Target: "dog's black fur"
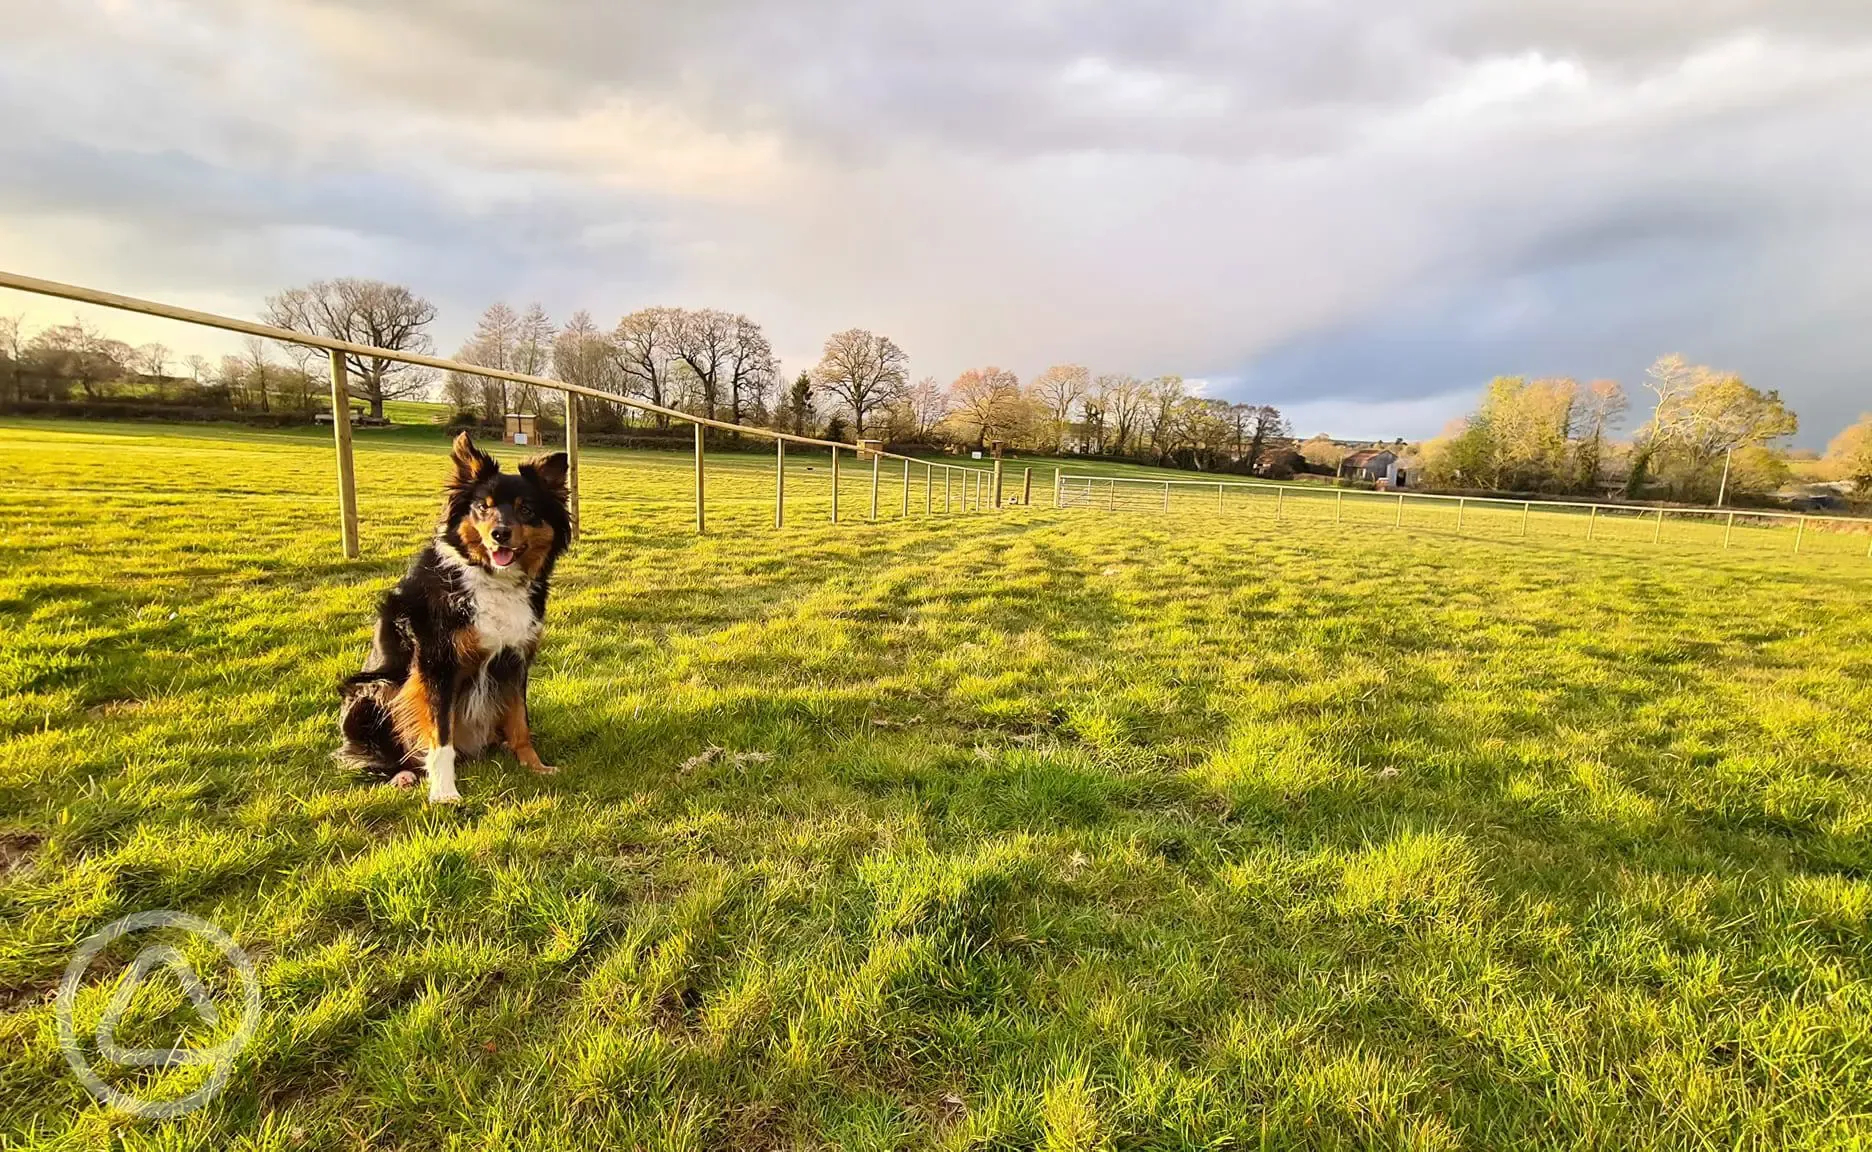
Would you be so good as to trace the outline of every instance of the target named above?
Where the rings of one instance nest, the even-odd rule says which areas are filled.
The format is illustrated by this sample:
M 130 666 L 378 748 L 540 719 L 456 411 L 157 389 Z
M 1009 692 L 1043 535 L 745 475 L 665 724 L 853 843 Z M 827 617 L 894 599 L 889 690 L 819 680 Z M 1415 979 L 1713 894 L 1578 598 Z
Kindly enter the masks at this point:
M 341 684 L 341 759 L 367 772 L 411 785 L 420 769 L 429 771 L 431 800 L 456 800 L 453 770 L 456 754 L 471 758 L 497 743 L 505 743 L 526 768 L 549 772 L 533 749 L 526 711 L 527 681 L 538 647 L 554 566 L 570 540 L 566 454 L 535 456 L 508 475 L 464 433 L 454 443 L 444 509 L 434 540 L 414 557 L 406 573 L 382 603 L 371 650 L 362 670 Z

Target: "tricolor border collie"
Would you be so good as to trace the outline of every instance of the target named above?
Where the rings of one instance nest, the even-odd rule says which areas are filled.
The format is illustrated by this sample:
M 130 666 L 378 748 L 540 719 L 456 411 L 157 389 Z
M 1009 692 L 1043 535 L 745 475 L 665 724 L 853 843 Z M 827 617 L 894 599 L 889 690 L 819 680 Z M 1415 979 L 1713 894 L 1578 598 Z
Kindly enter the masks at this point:
M 341 684 L 341 761 L 407 788 L 426 773 L 431 802 L 457 802 L 455 764 L 504 742 L 521 764 L 536 773 L 552 773 L 533 747 L 527 712 L 527 679 L 539 645 L 552 570 L 569 540 L 567 457 L 563 452 L 529 458 L 509 475 L 464 432 L 453 442 L 443 515 L 433 540 L 414 557 L 405 575 L 383 601 L 365 668 Z

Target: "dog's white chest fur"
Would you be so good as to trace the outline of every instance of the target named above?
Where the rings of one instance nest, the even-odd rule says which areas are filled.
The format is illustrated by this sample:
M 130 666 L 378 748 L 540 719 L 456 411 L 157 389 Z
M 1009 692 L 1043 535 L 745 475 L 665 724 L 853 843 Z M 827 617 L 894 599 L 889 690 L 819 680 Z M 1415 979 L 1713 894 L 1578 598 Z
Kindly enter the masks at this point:
M 484 650 L 491 654 L 506 648 L 526 648 L 537 640 L 541 624 L 534 615 L 529 593 L 529 583 L 524 576 L 492 573 L 463 559 L 444 545 L 440 550 L 445 558 L 454 563 L 472 608 L 474 627 Z

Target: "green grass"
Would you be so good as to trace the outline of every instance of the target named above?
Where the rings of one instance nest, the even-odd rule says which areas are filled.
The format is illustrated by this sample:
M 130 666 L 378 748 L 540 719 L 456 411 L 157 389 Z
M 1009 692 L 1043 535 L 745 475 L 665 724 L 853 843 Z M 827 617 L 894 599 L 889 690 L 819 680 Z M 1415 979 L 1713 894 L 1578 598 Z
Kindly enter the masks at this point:
M 423 401 L 389 400 L 384 403 L 384 416 L 397 425 L 434 425 L 446 422 L 452 410 L 449 404 Z
M 0 1141 L 18 1147 L 382 1148 L 533 1147 L 1863 1148 L 1872 1133 L 1872 573 L 1862 557 L 1563 535 L 1331 519 L 1331 510 L 1177 499 L 1170 510 L 1002 510 L 909 519 L 886 470 L 880 524 L 867 524 L 869 471 L 845 470 L 841 526 L 829 525 L 825 458 L 790 456 L 788 528 L 772 528 L 771 469 L 756 456 L 723 456 L 710 473 L 711 535 L 694 538 L 687 457 L 591 450 L 583 461 L 585 537 L 564 562 L 532 697 L 541 750 L 563 773 L 536 779 L 506 760 L 465 766 L 459 809 L 360 783 L 330 763 L 336 682 L 362 659 L 373 605 L 433 524 L 442 446 L 432 434 L 359 434 L 364 559 L 337 555 L 329 442 L 313 434 L 0 424 L 10 476 L 0 617 Z M 265 1009 L 226 1091 L 204 1110 L 168 1124 L 129 1125 L 94 1106 L 59 1057 L 47 997 L 78 940 L 121 914 L 166 906 L 215 920 L 256 955 Z M 192 1020 L 172 988 L 134 999 L 122 1034 L 157 1044 Z M 175 1094 L 196 1073 L 113 1074 Z M 80 998 L 81 1033 L 109 994 L 102 986 Z

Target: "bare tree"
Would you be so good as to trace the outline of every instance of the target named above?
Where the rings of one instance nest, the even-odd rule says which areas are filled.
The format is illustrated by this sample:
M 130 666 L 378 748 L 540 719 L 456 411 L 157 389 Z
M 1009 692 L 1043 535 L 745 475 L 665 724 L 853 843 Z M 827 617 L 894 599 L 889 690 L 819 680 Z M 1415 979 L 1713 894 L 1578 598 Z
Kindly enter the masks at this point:
M 0 354 L 6 361 L 14 402 L 23 401 L 22 362 L 27 341 L 24 315 L 0 316 Z
M 1014 373 L 997 367 L 965 370 L 950 386 L 950 419 L 964 438 L 981 448 L 991 439 L 1011 440 L 1016 430 L 1025 426 L 1028 413 L 1025 399 L 1021 394 L 1018 379 Z
M 758 325 L 745 316 L 737 314 L 733 319 L 733 337 L 730 345 L 728 384 L 732 422 L 742 423 L 746 414 L 764 409 L 768 395 L 777 387 L 780 376 L 780 367 L 770 343 Z
M 1590 382 L 1579 398 L 1577 417 L 1581 439 L 1578 448 L 1580 486 L 1590 491 L 1596 487 L 1603 464 L 1607 434 L 1613 425 L 1623 417 L 1628 407 L 1628 401 L 1621 385 L 1615 380 L 1601 379 Z
M 1122 456 L 1126 453 L 1138 423 L 1143 385 L 1136 377 L 1123 374 L 1100 375 L 1094 382 L 1092 397 L 1099 410 L 1100 450 L 1106 454 Z
M 906 391 L 904 399 L 906 413 L 916 443 L 929 443 L 937 429 L 950 414 L 949 395 L 934 376 L 924 376 Z
M 1179 437 L 1179 430 L 1176 418 L 1177 406 L 1187 395 L 1184 381 L 1180 376 L 1166 375 L 1154 379 L 1146 386 L 1149 400 L 1148 416 L 1150 421 L 1149 432 L 1152 447 L 1159 463 L 1166 461 L 1175 450 Z
M 532 376 L 545 376 L 551 371 L 553 344 L 557 330 L 541 304 L 536 302 L 530 304 L 515 326 L 513 355 L 507 367 L 512 371 Z M 544 402 L 533 385 L 515 384 L 515 411 L 539 413 Z
M 268 345 L 265 340 L 251 336 L 244 339 L 243 344 L 246 350 L 245 360 L 241 362 L 241 375 L 257 397 L 260 412 L 271 412 L 269 388 L 269 376 L 270 366 L 267 354 Z
M 272 325 L 400 352 L 429 353 L 433 346 L 427 329 L 436 316 L 435 305 L 404 287 L 373 280 L 344 278 L 293 288 L 268 299 L 264 319 Z M 372 416 L 382 418 L 384 401 L 422 393 L 431 378 L 426 370 L 385 358 L 345 353 L 344 358 L 352 394 L 369 402 Z
M 1090 387 L 1090 375 L 1086 366 L 1069 364 L 1049 367 L 1036 376 L 1029 386 L 1032 397 L 1049 424 L 1048 431 L 1053 452 L 1060 451 L 1070 422 L 1073 408 L 1087 393 Z
M 159 380 L 165 376 L 167 366 L 172 354 L 167 347 L 159 343 L 150 343 L 137 348 L 134 355 L 134 366 L 139 373 Z
M 186 362 L 191 372 L 194 382 L 198 385 L 202 384 L 204 376 L 212 364 L 205 356 L 198 354 L 192 354 L 187 358 Z
M 672 382 L 671 364 L 675 359 L 676 329 L 681 315 L 675 308 L 652 307 L 634 312 L 622 318 L 614 332 L 611 344 L 614 360 L 625 383 L 626 391 L 642 396 L 660 407 L 668 407 Z M 658 413 L 655 418 L 659 426 L 668 427 L 668 415 Z
M 826 340 L 821 361 L 813 373 L 815 384 L 839 399 L 852 415 L 854 434 L 863 437 L 866 417 L 881 406 L 887 404 L 906 386 L 907 355 L 887 337 L 856 328 L 834 334 Z
M 1275 406 L 1244 404 L 1233 407 L 1236 459 L 1245 471 L 1252 473 L 1255 465 L 1272 440 L 1289 437 L 1291 432 L 1284 417 Z
M 568 383 L 605 392 L 619 393 L 623 391 L 614 361 L 613 350 L 606 334 L 597 328 L 589 313 L 581 310 L 575 313 L 555 337 L 552 350 L 552 367 L 555 375 Z M 593 417 L 599 425 L 611 424 L 617 407 L 591 398 L 568 396 L 568 403 L 577 403 L 581 416 Z

